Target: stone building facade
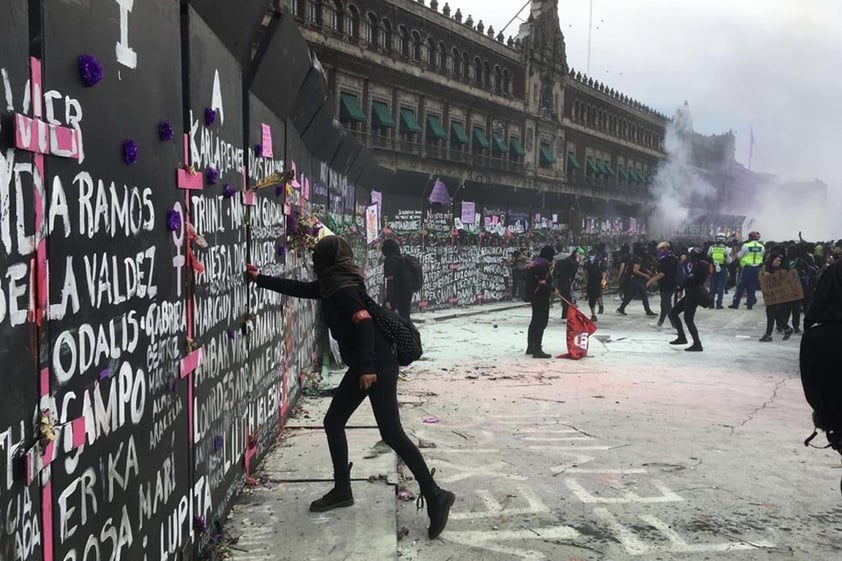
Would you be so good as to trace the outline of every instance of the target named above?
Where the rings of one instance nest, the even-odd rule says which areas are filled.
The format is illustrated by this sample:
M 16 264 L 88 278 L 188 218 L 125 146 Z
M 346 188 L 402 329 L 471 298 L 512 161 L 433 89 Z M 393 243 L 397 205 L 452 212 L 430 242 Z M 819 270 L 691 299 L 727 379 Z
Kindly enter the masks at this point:
M 283 0 L 296 19 L 307 43 L 325 68 L 337 119 L 374 153 L 379 164 L 397 172 L 397 185 L 383 185 L 383 191 L 427 188 L 430 176 L 448 178 L 454 190 L 485 194 L 497 203 L 538 209 L 549 205 L 600 218 L 640 218 L 647 212 L 649 185 L 662 158 L 667 117 L 567 66 L 565 41 L 559 25 L 557 0 L 533 0 L 528 20 L 521 25 L 516 37 L 506 37 L 445 3 L 404 0 Z M 411 177 L 422 178 L 416 186 Z

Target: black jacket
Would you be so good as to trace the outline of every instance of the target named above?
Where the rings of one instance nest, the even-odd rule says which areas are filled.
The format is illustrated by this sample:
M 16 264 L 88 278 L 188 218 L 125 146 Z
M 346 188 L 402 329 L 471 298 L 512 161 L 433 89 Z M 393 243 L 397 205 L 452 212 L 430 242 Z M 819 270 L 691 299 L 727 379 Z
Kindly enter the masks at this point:
M 358 313 L 366 310 L 362 297 L 362 287 L 345 287 L 338 290 L 328 298 L 322 298 L 324 318 L 334 338 L 338 343 L 343 362 L 358 375 L 376 373 L 375 354 L 376 328 L 371 318 L 365 319 L 366 314 Z M 306 282 L 260 275 L 257 280 L 257 286 L 295 297 L 313 299 L 321 299 L 317 282 Z

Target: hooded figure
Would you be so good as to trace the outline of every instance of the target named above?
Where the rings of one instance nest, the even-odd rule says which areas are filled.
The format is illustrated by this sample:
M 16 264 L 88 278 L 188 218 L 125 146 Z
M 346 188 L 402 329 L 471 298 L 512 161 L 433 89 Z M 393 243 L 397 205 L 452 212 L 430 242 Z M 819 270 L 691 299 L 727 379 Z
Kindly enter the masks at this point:
M 397 312 L 406 319 L 410 320 L 412 296 L 407 268 L 401 253 L 401 247 L 397 241 L 391 238 L 383 241 L 381 251 L 384 256 L 384 271 L 385 289 L 384 306 Z
M 334 471 L 334 488 L 323 497 L 310 503 L 310 511 L 322 512 L 355 504 L 351 487 L 349 455 L 345 427 L 348 420 L 365 398 L 369 398 L 383 441 L 394 450 L 407 465 L 420 486 L 430 520 L 429 538 L 437 537 L 444 530 L 455 496 L 437 485 L 419 450 L 404 432 L 400 419 L 397 398 L 398 362 L 391 343 L 376 326 L 365 304 L 365 287 L 362 272 L 355 263 L 350 245 L 339 236 L 327 236 L 318 242 L 312 254 L 316 281 L 306 282 L 260 275 L 251 265 L 247 274 L 258 286 L 295 297 L 321 300 L 324 320 L 338 344 L 343 361 L 349 367 L 335 393 L 323 422 Z
M 827 431 L 828 440 L 833 448 L 842 454 L 842 366 L 842 345 L 839 344 L 842 339 L 842 261 L 837 261 L 827 268 L 818 281 L 812 303 L 805 317 L 805 331 L 801 341 L 800 356 L 801 377 L 806 399 L 814 410 L 813 419 L 816 427 Z
M 527 296 L 531 304 L 532 316 L 528 331 L 528 341 L 526 354 L 530 354 L 535 358 L 551 358 L 550 354 L 544 352 L 542 348 L 543 335 L 549 320 L 550 299 L 552 294 L 552 286 L 551 265 L 555 254 L 552 246 L 547 245 L 542 248 L 538 257 L 533 260 L 526 273 L 526 286 Z

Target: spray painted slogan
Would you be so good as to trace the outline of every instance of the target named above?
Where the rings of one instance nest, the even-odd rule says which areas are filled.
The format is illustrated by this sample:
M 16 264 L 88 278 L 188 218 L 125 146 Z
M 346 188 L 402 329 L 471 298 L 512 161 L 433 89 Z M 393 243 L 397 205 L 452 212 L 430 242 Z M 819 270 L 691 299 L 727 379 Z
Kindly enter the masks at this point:
M 244 265 L 251 260 L 273 273 L 304 276 L 303 258 L 278 252 L 278 239 L 283 241 L 289 200 L 284 189 L 253 192 L 247 187 L 286 167 L 286 123 L 249 98 L 251 121 L 243 121 L 242 68 L 191 8 L 184 31 L 179 3 L 164 1 L 98 0 L 76 3 L 11 0 L 0 6 L 0 335 L 0 385 L 0 560 L 190 559 L 215 546 L 221 520 L 276 433 L 295 398 L 300 377 L 318 357 L 313 304 L 261 293 L 244 283 Z

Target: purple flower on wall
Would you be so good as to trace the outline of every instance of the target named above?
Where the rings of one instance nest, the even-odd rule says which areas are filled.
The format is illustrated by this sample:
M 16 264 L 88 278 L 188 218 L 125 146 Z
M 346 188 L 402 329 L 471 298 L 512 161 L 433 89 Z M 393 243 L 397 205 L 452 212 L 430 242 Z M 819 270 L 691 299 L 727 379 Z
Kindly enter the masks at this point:
M 99 373 L 98 377 L 99 381 L 103 381 L 110 377 L 110 370 L 106 368 Z
M 284 245 L 280 244 L 279 246 L 278 244 L 277 252 L 280 257 L 284 257 L 286 254 L 286 248 Z
M 234 340 L 236 335 L 236 331 L 233 329 L 228 329 L 226 332 L 229 340 Z
M 134 141 L 130 139 L 126 139 L 123 144 L 123 159 L 126 164 L 129 165 L 136 163 L 138 156 L 138 146 Z
M 87 54 L 84 54 L 79 57 L 79 69 L 81 77 L 86 87 L 92 87 L 102 80 L 103 76 L 103 70 L 101 64 L 95 56 Z
M 213 166 L 209 166 L 206 171 L 206 175 L 208 182 L 212 185 L 216 184 L 219 179 L 219 172 Z
M 180 231 L 182 224 L 181 216 L 179 212 L 173 209 L 167 210 L 167 226 L 170 231 Z
M 263 157 L 263 145 L 261 144 L 256 144 L 254 149 L 257 157 Z
M 207 532 L 208 526 L 203 516 L 196 516 L 194 519 L 194 529 L 201 533 Z
M 208 107 L 205 110 L 205 120 L 206 126 L 211 127 L 215 124 L 217 115 L 217 113 L 215 109 Z
M 223 446 L 223 437 L 220 435 L 216 435 L 215 437 L 214 435 L 213 443 L 214 451 L 217 452 L 221 450 Z
M 165 120 L 161 120 L 159 124 L 159 134 L 160 140 L 164 142 L 172 140 L 174 136 L 174 131 L 172 127 L 169 122 Z
M 285 184 L 283 183 L 276 187 L 276 196 L 280 197 L 284 196 L 285 190 Z
M 296 232 L 298 229 L 298 220 L 296 214 L 291 214 L 287 220 L 287 232 Z
M 232 198 L 237 192 L 237 190 L 231 185 L 227 183 L 224 186 L 223 191 L 223 195 L 227 198 Z

